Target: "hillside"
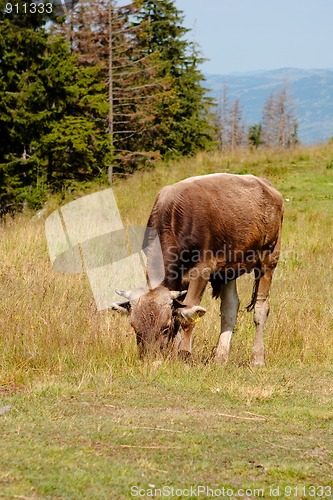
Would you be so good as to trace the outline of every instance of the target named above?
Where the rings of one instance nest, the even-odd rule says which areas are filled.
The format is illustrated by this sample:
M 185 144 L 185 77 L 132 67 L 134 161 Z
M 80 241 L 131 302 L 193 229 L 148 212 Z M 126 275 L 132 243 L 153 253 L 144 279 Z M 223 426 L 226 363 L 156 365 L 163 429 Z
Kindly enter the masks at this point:
M 210 359 L 220 333 L 220 301 L 212 299 L 209 287 L 201 303 L 208 310 L 196 326 L 193 342 L 193 364 L 186 364 L 174 358 L 139 361 L 134 333 L 128 317 L 109 310 L 97 311 L 86 274 L 58 273 L 51 265 L 45 240 L 45 217 L 57 207 L 88 193 L 67 191 L 64 199 L 51 197 L 39 217 L 27 212 L 3 219 L 0 225 L 0 280 L 2 287 L 0 315 L 0 447 L 0 497 L 6 499 L 76 499 L 89 500 L 163 497 L 286 498 L 332 498 L 333 346 L 332 225 L 333 144 L 279 151 L 268 150 L 203 153 L 195 157 L 160 164 L 154 169 L 136 172 L 133 176 L 116 177 L 113 187 L 124 225 L 146 224 L 157 191 L 164 186 L 189 176 L 223 171 L 239 174 L 251 173 L 266 177 L 279 189 L 285 200 L 281 256 L 273 280 L 265 339 L 267 366 L 255 369 L 250 364 L 254 335 L 253 315 L 245 310 L 252 293 L 253 276 L 245 275 L 237 280 L 241 303 L 228 366 L 217 364 Z M 102 190 L 103 186 L 95 185 L 91 191 Z
M 275 90 L 280 90 L 286 81 L 294 98 L 295 112 L 299 122 L 299 138 L 303 144 L 312 144 L 326 140 L 333 136 L 333 69 L 318 69 L 308 70 L 288 68 L 269 71 L 261 71 L 246 73 L 235 73 L 227 75 L 206 75 L 208 88 L 212 89 L 212 94 L 217 100 L 225 83 L 228 87 L 228 94 L 231 99 L 239 99 L 243 108 L 247 125 L 260 122 L 262 109 L 269 94 Z

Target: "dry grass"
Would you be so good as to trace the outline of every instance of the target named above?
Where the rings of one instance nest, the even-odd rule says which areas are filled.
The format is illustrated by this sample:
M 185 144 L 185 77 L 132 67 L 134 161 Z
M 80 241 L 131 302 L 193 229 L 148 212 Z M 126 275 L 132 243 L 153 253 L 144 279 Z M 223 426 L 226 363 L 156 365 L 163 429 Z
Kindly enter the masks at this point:
M 271 314 L 267 327 L 268 364 L 316 362 L 333 359 L 332 310 L 332 255 L 333 171 L 327 167 L 333 155 L 333 146 L 279 153 L 246 153 L 228 157 L 215 153 L 159 167 L 155 171 L 139 173 L 128 180 L 118 180 L 114 188 L 125 223 L 144 224 L 156 193 L 161 186 L 189 175 L 225 170 L 236 172 L 251 172 L 268 176 L 290 201 L 286 201 L 282 256 L 272 287 Z M 127 320 L 111 312 L 97 313 L 85 275 L 67 275 L 56 273 L 50 266 L 44 232 L 44 220 L 22 214 L 13 220 L 9 219 L 0 226 L 0 270 L 2 293 L 0 317 L 1 339 L 1 384 L 26 384 L 33 380 L 56 376 L 78 378 L 95 371 L 108 371 L 111 366 L 131 362 L 136 363 L 133 336 Z M 252 276 L 239 280 L 241 308 L 233 344 L 232 363 L 241 364 L 249 360 L 253 334 L 252 317 L 243 310 L 251 294 Z M 196 330 L 195 349 L 198 359 L 208 359 L 218 336 L 218 305 L 207 292 L 203 300 L 208 312 Z

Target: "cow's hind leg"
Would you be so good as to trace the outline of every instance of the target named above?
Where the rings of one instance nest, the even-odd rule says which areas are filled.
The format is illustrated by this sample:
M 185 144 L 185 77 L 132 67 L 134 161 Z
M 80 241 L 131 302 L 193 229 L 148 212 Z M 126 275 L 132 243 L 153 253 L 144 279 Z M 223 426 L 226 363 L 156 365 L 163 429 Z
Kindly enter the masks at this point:
M 268 268 L 260 278 L 258 288 L 258 290 L 254 307 L 254 321 L 256 326 L 256 330 L 253 350 L 252 359 L 252 364 L 255 366 L 264 366 L 265 362 L 264 357 L 265 357 L 264 346 L 264 328 L 269 312 L 269 294 L 274 268 Z
M 236 322 L 239 305 L 239 301 L 236 284 L 236 280 L 233 280 L 222 286 L 220 295 L 221 299 L 221 305 L 220 309 L 221 313 L 221 331 L 215 355 L 215 360 L 221 363 L 226 363 L 228 359 L 232 334 Z

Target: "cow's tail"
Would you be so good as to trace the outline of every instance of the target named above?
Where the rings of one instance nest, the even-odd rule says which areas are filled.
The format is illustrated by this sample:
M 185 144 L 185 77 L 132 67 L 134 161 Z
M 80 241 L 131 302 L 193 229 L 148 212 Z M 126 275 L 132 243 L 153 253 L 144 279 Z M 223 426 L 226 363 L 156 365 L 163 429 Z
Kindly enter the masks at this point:
M 262 273 L 260 269 L 259 268 L 255 268 L 254 272 L 255 274 L 255 280 L 254 282 L 252 295 L 250 304 L 247 306 L 246 307 L 247 312 L 249 312 L 253 310 L 255 305 L 258 293 L 260 279 L 262 275 Z

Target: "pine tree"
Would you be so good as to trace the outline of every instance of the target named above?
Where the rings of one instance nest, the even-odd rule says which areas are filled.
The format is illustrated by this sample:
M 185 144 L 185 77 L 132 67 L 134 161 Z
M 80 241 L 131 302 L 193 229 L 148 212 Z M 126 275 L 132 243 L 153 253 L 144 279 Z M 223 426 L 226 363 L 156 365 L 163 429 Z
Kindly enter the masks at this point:
M 251 148 L 259 149 L 257 148 L 263 143 L 262 140 L 262 126 L 259 122 L 259 124 L 255 124 L 250 126 L 248 130 L 248 142 Z

